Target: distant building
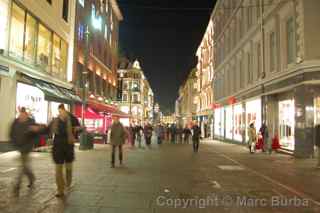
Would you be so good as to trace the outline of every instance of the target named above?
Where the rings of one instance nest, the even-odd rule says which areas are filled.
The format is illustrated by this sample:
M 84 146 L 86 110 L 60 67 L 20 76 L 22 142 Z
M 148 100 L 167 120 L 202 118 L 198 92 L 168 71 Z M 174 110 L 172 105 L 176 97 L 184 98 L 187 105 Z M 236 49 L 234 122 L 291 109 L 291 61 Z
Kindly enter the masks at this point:
M 129 125 L 129 123 L 141 124 L 145 124 L 147 122 L 152 123 L 154 114 L 154 95 L 149 83 L 145 76 L 138 60 L 136 60 L 132 63 L 129 62 L 129 60 L 125 58 L 120 61 L 118 71 L 118 83 L 117 98 L 117 102 L 121 111 L 127 113 L 131 115 L 131 119 L 123 119 L 123 123 L 126 125 Z

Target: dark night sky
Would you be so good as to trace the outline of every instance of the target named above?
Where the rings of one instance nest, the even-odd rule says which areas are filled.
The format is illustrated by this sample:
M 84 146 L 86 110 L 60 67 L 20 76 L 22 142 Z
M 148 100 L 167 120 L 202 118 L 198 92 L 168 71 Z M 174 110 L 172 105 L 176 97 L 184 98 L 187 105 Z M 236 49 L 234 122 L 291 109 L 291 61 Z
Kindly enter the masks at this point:
M 199 0 L 181 4 L 182 0 L 118 0 L 119 6 L 125 19 L 120 24 L 120 48 L 132 61 L 136 58 L 140 61 L 142 68 L 152 87 L 157 102 L 159 102 L 161 110 L 171 109 L 172 112 L 174 108 L 174 102 L 178 94 L 178 88 L 186 78 L 189 72 L 196 64 L 196 59 L 195 55 L 197 47 L 200 43 L 208 23 L 210 15 L 215 4 L 215 0 Z

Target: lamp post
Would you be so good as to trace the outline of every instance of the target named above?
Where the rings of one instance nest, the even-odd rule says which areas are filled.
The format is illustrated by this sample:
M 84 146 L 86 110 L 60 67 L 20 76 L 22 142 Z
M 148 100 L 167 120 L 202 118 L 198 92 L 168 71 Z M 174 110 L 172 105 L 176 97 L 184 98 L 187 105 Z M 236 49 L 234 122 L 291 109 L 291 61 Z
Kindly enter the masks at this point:
M 84 64 L 82 68 L 82 112 L 81 116 L 82 126 L 85 126 L 85 113 L 87 101 L 87 90 L 88 84 L 87 80 L 88 72 L 89 50 L 89 34 L 90 36 L 89 27 L 89 21 L 87 21 L 87 24 L 85 34 L 85 39 L 84 58 Z M 84 150 L 92 148 L 91 143 L 89 146 L 88 139 L 88 134 L 85 127 L 80 136 L 80 145 L 79 149 Z

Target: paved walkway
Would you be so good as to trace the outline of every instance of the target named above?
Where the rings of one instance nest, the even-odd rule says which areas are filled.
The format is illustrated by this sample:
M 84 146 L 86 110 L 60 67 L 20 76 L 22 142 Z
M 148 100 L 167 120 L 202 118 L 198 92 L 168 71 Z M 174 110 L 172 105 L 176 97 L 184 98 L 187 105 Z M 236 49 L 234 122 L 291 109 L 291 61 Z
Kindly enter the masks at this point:
M 55 192 L 54 167 L 49 153 L 33 153 L 33 165 L 37 178 L 36 187 L 30 191 L 25 185 L 19 198 L 15 199 L 11 196 L 12 187 L 18 164 L 15 153 L 0 154 L 0 213 L 21 212 L 25 213 L 34 212 L 40 213 L 45 212 L 57 213 L 61 212 L 88 213 L 120 213 L 205 212 L 241 212 L 320 212 L 320 170 L 314 169 L 315 160 L 299 160 L 286 155 L 278 154 L 269 155 L 261 153 L 250 155 L 245 147 L 212 141 L 201 143 L 199 153 L 192 153 L 192 145 L 180 144 L 174 144 L 152 145 L 151 149 L 147 148 L 142 149 L 126 147 L 124 165 L 111 170 L 109 161 L 110 157 L 110 147 L 106 145 L 97 145 L 93 151 L 77 151 L 77 157 L 74 167 L 74 187 L 63 200 L 54 197 Z

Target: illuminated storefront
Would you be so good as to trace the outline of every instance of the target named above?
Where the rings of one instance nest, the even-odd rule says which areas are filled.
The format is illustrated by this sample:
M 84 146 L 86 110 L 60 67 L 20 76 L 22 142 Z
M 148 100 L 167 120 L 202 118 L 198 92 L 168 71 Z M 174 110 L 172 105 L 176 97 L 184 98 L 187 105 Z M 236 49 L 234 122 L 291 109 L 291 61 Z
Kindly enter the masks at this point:
M 261 98 L 256 99 L 245 102 L 246 119 L 246 138 L 248 138 L 248 130 L 250 123 L 254 123 L 257 133 L 258 133 L 262 123 L 261 120 L 261 112 L 262 108 L 261 103 Z
M 215 130 L 214 131 L 215 135 L 220 137 L 224 137 L 224 124 L 225 122 L 224 109 L 223 107 L 219 107 L 214 110 L 214 116 L 215 114 L 214 121 L 214 126 Z
M 292 99 L 290 100 L 284 100 L 279 102 L 279 134 L 280 144 L 283 148 L 288 149 L 293 151 L 295 146 L 295 134 L 294 136 L 295 128 L 295 107 L 294 100 Z
M 235 106 L 234 104 L 233 123 L 233 138 L 235 141 L 242 142 L 243 138 L 242 139 L 243 117 L 243 113 L 242 104 L 236 104 Z
M 233 108 L 232 106 L 228 106 L 225 108 L 226 112 L 226 137 L 227 139 L 231 139 L 232 141 L 233 137 Z

